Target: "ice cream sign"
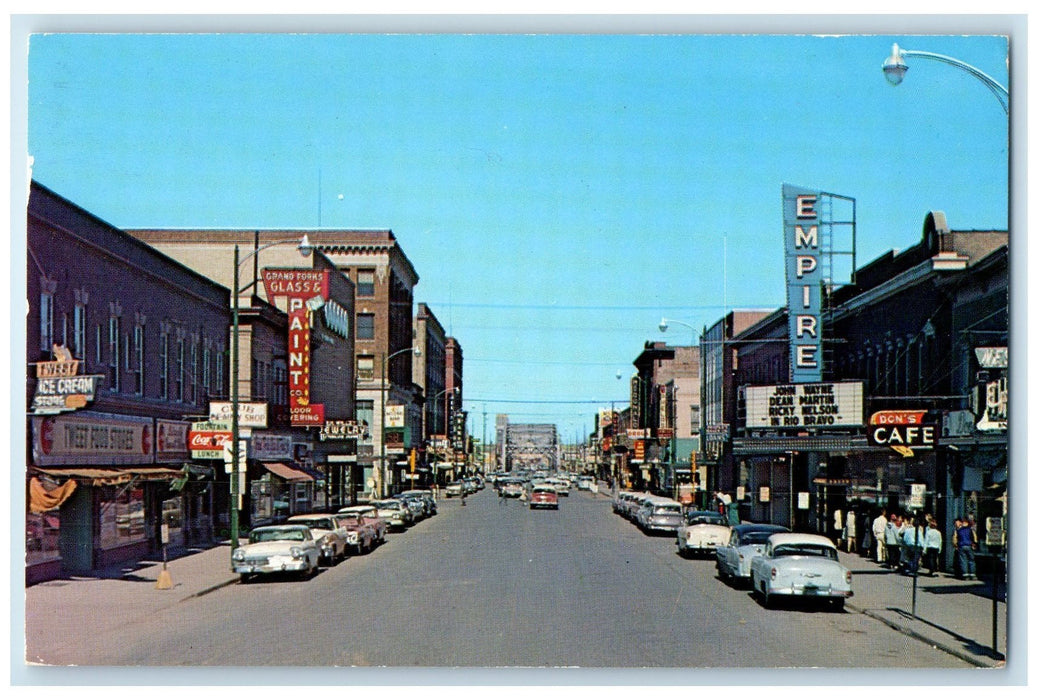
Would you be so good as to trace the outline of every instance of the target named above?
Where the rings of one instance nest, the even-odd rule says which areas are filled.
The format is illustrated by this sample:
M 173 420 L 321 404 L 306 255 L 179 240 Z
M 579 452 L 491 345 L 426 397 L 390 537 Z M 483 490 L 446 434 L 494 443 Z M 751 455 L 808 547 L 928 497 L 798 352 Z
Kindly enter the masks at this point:
M 329 297 L 329 274 L 327 270 L 293 269 L 263 269 L 263 279 L 269 300 L 273 303 L 279 297 L 287 297 L 288 329 L 288 380 L 290 421 L 293 426 L 320 426 L 324 424 L 324 405 L 310 403 L 310 332 L 312 312 L 322 306 Z

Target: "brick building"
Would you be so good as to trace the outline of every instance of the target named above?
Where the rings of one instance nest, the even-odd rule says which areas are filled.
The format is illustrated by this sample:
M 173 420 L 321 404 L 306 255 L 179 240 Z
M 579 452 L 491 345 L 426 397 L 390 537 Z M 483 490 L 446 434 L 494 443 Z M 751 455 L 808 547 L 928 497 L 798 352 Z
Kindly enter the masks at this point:
M 191 420 L 207 415 L 210 398 L 227 395 L 228 290 L 143 243 L 34 181 L 30 188 L 27 212 L 27 340 L 26 344 L 27 466 L 27 582 L 43 580 L 134 559 L 159 550 L 161 525 L 168 525 L 171 546 L 211 541 L 218 518 L 216 496 L 229 487 L 223 472 L 191 461 L 186 438 Z

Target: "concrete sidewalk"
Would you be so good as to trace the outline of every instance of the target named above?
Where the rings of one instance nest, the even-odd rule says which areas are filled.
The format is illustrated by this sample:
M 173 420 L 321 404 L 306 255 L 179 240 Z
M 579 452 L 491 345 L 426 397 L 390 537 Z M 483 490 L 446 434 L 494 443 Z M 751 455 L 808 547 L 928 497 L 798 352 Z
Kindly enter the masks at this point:
M 957 580 L 951 574 L 939 573 L 933 578 L 922 574 L 916 579 L 887 569 L 859 555 L 840 552 L 840 561 L 852 571 L 854 596 L 847 602 L 847 609 L 865 614 L 926 643 L 941 649 L 979 667 L 1003 667 L 1005 658 L 1007 638 L 1006 589 L 1000 584 L 997 606 L 992 604 L 992 580 Z M 915 590 L 915 604 L 913 617 L 913 586 Z

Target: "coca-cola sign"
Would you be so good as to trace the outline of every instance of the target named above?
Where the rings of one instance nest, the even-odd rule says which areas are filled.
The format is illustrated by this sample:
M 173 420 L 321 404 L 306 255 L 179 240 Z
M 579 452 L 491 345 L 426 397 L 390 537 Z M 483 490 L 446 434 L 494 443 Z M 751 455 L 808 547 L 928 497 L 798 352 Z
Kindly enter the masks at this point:
M 232 440 L 231 424 L 226 422 L 214 421 L 192 423 L 188 436 L 188 442 L 191 452 L 192 458 L 199 459 L 222 459 L 225 445 L 230 445 Z

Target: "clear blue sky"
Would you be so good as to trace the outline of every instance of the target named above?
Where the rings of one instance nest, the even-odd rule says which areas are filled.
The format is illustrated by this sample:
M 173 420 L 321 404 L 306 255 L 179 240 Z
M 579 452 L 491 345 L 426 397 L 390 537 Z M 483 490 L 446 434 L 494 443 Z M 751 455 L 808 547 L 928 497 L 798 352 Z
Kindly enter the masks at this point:
M 29 55 L 28 144 L 36 180 L 119 227 L 392 228 L 421 277 L 415 291 L 463 346 L 470 432 L 481 438 L 484 409 L 490 437 L 495 413 L 509 413 L 513 422 L 556 422 L 566 443 L 591 430 L 596 407 L 626 403 L 632 362 L 649 339 L 691 344 L 694 332 L 676 322 L 665 335 L 656 326 L 664 315 L 700 328 L 719 319 L 724 309 L 784 306 L 781 187 L 784 182 L 853 197 L 857 201 L 858 263 L 918 242 L 927 211 L 943 210 L 952 229 L 1008 228 L 1008 119 L 992 95 L 973 76 L 934 61 L 908 59 L 910 70 L 901 87 L 888 86 L 880 69 L 895 40 L 904 48 L 951 55 L 1008 84 L 1006 38 L 991 36 L 870 36 L 369 35 L 52 35 L 33 36 Z

